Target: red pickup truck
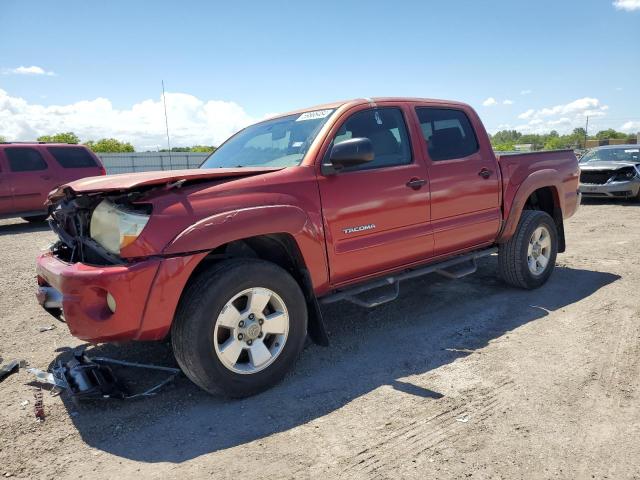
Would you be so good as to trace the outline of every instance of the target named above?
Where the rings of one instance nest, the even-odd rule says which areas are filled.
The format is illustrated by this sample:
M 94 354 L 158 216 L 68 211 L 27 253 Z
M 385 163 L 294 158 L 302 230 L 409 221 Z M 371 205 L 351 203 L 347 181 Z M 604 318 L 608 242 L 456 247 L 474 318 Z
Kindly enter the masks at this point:
M 477 258 L 497 253 L 499 275 L 509 284 L 527 289 L 541 286 L 553 271 L 557 253 L 565 250 L 563 220 L 575 212 L 579 204 L 579 168 L 573 152 L 567 150 L 496 157 L 476 111 L 462 103 L 426 99 L 380 98 L 341 102 L 293 112 L 249 126 L 229 139 L 196 170 L 138 173 L 80 180 L 62 187 L 51 196 L 53 223 L 60 240 L 37 260 L 39 302 L 48 310 L 63 313 L 73 336 L 92 342 L 171 339 L 177 361 L 188 377 L 205 390 L 235 396 L 253 395 L 281 380 L 303 348 L 307 334 L 320 345 L 328 342 L 318 304 L 346 300 L 369 308 L 396 298 L 401 280 L 433 272 L 456 278 L 474 272 Z
M 36 142 L 29 143 L 15 142 L 0 143 L 0 218 L 8 218 L 21 217 L 28 222 L 42 222 L 50 215 L 45 204 L 48 194 L 59 186 L 81 178 L 106 174 L 104 167 L 96 155 L 83 145 L 77 145 Z

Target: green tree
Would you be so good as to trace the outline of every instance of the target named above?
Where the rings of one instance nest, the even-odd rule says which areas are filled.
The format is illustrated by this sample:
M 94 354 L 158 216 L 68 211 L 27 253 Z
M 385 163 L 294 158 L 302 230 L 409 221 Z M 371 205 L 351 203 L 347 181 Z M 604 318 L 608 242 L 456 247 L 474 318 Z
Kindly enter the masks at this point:
M 62 132 L 64 133 L 59 133 L 52 135 L 44 135 L 37 138 L 37 141 L 42 142 L 50 142 L 61 143 L 76 144 L 80 143 L 80 139 L 75 133 L 71 132 Z
M 493 145 L 508 144 L 514 145 L 512 144 L 520 143 L 521 133 L 515 130 L 502 130 L 491 136 L 491 142 Z
M 2 143 L 7 142 L 6 137 L 5 137 L 1 135 L 0 136 L 0 143 Z
M 206 153 L 215 151 L 216 147 L 212 146 L 202 145 L 196 145 L 189 147 L 172 147 L 170 152 L 199 152 Z M 160 149 L 159 152 L 168 152 L 168 149 Z
M 547 150 L 553 150 L 562 149 L 566 147 L 566 145 L 562 138 L 560 138 L 556 131 L 556 135 L 549 135 L 549 137 L 545 143 L 544 145 L 544 149 Z
M 84 144 L 93 151 L 99 153 L 113 153 L 134 152 L 135 150 L 131 144 L 127 142 L 122 142 L 116 139 L 112 138 L 105 138 L 95 141 L 88 141 Z
M 190 147 L 192 152 L 200 152 L 204 153 L 213 152 L 217 149 L 213 146 L 201 145 L 196 145 L 192 147 Z
M 610 139 L 625 139 L 629 136 L 626 133 L 620 132 L 610 128 L 611 129 L 603 130 L 598 132 L 595 137 L 599 140 Z

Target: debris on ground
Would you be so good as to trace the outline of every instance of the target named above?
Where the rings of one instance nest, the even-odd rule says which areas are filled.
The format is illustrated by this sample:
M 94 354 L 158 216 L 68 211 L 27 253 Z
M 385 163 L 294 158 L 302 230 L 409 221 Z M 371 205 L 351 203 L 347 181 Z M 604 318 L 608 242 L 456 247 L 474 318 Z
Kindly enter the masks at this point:
M 25 368 L 27 364 L 25 360 L 21 359 L 19 360 L 17 359 L 0 365 L 0 382 L 10 375 L 17 372 L 21 368 Z M 0 357 L 0 363 L 2 360 Z
M 39 332 L 41 333 L 43 332 L 50 331 L 56 328 L 55 325 L 50 325 L 48 326 L 43 326 L 39 328 Z
M 466 415 L 456 418 L 456 421 L 463 423 L 467 423 L 469 421 L 469 417 Z
M 44 404 L 42 391 L 39 387 L 34 390 L 34 413 L 37 420 L 41 422 L 45 420 Z
M 67 390 L 74 399 L 79 400 L 120 399 L 131 399 L 155 395 L 159 389 L 172 381 L 181 373 L 180 369 L 125 361 L 103 357 L 90 358 L 85 354 L 84 347 L 75 351 L 72 359 L 66 362 L 58 361 L 57 365 L 53 368 L 51 373 L 33 368 L 27 369 L 40 381 L 54 386 L 58 391 Z M 130 393 L 118 379 L 108 364 L 129 367 L 163 371 L 170 374 L 166 379 L 141 393 Z

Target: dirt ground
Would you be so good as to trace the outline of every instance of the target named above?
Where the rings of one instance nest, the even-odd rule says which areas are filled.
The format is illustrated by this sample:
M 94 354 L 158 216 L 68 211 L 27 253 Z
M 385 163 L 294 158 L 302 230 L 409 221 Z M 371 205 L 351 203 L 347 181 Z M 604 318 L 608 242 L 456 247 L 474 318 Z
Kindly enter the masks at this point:
M 455 282 L 434 276 L 404 283 L 399 301 L 368 311 L 344 303 L 324 309 L 331 339 L 331 347 L 308 346 L 294 371 L 282 384 L 259 396 L 235 402 L 205 395 L 183 377 L 151 399 L 76 405 L 65 396 L 43 395 L 47 419 L 41 424 L 34 419 L 31 375 L 21 371 L 0 383 L 0 477 L 51 478 L 246 478 L 332 478 L 617 479 L 640 478 L 640 203 L 587 202 L 567 225 L 568 252 L 559 256 L 556 272 L 542 289 L 525 292 L 504 286 L 496 278 L 496 258 L 484 259 L 477 274 Z M 55 238 L 46 228 L 17 221 L 0 221 L 0 357 L 26 359 L 30 365 L 45 370 L 58 358 L 67 358 L 69 348 L 79 344 L 64 327 L 41 310 L 34 299 L 34 257 Z M 163 343 L 91 347 L 93 354 L 173 366 L 172 354 Z M 150 380 L 137 371 L 126 378 L 137 386 Z M 40 326 L 55 325 L 55 330 L 39 332 Z

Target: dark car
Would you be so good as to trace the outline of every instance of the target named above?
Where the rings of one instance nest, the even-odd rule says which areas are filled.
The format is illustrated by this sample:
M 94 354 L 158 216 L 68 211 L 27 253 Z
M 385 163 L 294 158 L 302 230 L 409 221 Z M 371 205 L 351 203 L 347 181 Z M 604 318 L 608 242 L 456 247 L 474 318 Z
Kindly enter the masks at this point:
M 603 146 L 590 150 L 580 159 L 579 163 L 581 172 L 580 177 L 580 191 L 584 196 L 597 197 L 626 198 L 633 198 L 640 201 L 640 145 L 629 144 L 625 145 Z

